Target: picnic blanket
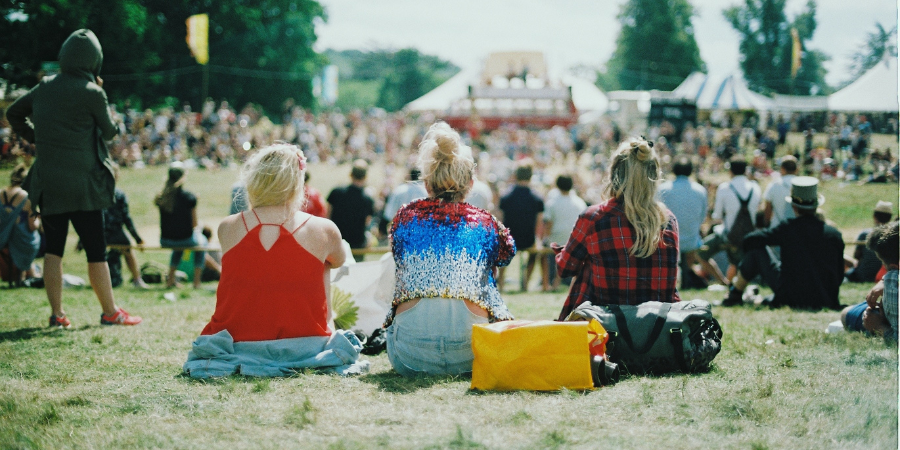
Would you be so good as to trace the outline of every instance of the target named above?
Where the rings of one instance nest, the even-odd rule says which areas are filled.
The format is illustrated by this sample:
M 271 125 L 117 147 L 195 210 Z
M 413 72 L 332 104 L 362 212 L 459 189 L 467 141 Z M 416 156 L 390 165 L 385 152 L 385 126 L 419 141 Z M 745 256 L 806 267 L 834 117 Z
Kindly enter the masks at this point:
M 215 334 L 199 336 L 193 343 L 183 368 L 184 372 L 194 378 L 218 377 L 239 374 L 248 376 L 265 377 L 289 376 L 304 368 L 312 368 L 345 376 L 368 372 L 370 361 L 357 359 L 363 345 L 353 333 L 345 330 L 338 330 L 330 336 L 317 336 L 282 339 L 265 341 L 235 342 L 226 329 Z

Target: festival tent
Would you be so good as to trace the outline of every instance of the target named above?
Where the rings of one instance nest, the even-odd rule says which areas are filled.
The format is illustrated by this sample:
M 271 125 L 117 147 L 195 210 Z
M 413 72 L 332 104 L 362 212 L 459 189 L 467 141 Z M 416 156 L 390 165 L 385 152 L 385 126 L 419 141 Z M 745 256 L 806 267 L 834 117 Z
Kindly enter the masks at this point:
M 572 100 L 577 110 L 582 114 L 589 112 L 596 114 L 606 112 L 608 105 L 608 99 L 605 93 L 601 90 L 592 82 L 583 78 L 572 76 L 564 76 L 562 79 L 563 84 L 571 87 L 572 93 Z
M 898 73 L 897 58 L 892 56 L 885 58 L 849 85 L 828 97 L 828 110 L 835 111 L 880 112 L 897 112 L 900 108 L 898 108 Z
M 773 110 L 787 112 L 815 112 L 828 110 L 828 96 L 801 96 L 789 95 L 773 94 Z
M 464 69 L 434 89 L 406 105 L 405 109 L 411 111 L 447 111 L 457 100 L 467 97 L 468 93 L 468 87 L 478 79 L 479 71 L 472 69 Z
M 405 109 L 409 111 L 425 111 L 446 112 L 459 108 L 460 101 L 468 98 L 470 86 L 477 87 L 479 83 L 480 70 L 474 69 L 464 69 L 431 91 L 406 105 Z M 562 85 L 571 87 L 572 99 L 576 109 L 581 113 L 592 111 L 606 112 L 608 102 L 607 97 L 598 87 L 588 80 L 572 76 L 564 76 L 560 78 Z
M 744 80 L 740 76 L 732 75 L 722 78 L 698 72 L 693 72 L 671 93 L 673 97 L 694 101 L 698 109 L 713 110 L 748 110 L 767 111 L 772 109 L 773 103 L 771 99 L 761 94 L 751 91 Z

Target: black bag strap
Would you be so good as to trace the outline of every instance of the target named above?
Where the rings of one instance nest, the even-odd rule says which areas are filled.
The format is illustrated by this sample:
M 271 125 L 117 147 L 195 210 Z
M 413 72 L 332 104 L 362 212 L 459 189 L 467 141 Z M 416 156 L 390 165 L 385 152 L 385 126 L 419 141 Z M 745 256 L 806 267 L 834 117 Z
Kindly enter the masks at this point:
M 617 326 L 619 332 L 622 336 L 626 345 L 636 354 L 640 355 L 648 352 L 659 337 L 666 322 L 668 314 L 671 308 L 671 303 L 663 303 L 660 308 L 659 313 L 649 334 L 645 343 L 639 348 L 635 348 L 632 336 L 628 327 L 628 324 L 620 305 L 606 305 L 616 318 Z
M 739 201 L 742 207 L 747 207 L 752 196 L 752 190 L 749 191 L 746 199 L 741 198 L 737 191 L 732 184 L 729 184 L 729 188 L 732 190 Z
M 669 332 L 671 344 L 674 350 L 674 355 L 677 366 L 684 374 L 689 372 L 684 356 L 683 339 L 682 328 L 671 328 Z

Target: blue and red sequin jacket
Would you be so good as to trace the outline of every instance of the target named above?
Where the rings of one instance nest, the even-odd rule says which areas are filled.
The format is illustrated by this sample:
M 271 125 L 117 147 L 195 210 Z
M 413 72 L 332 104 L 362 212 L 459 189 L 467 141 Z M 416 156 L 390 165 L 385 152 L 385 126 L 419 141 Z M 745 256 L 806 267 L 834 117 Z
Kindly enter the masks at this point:
M 488 212 L 468 204 L 451 202 L 429 198 L 411 202 L 398 211 L 391 230 L 391 244 L 396 267 L 396 279 L 393 304 L 385 323 L 385 328 L 392 322 L 397 306 L 404 302 L 419 298 L 435 297 L 464 299 L 479 305 L 488 313 L 491 322 L 513 319 L 499 293 L 493 273 L 494 266 L 508 266 L 516 251 L 513 239 L 506 228 Z

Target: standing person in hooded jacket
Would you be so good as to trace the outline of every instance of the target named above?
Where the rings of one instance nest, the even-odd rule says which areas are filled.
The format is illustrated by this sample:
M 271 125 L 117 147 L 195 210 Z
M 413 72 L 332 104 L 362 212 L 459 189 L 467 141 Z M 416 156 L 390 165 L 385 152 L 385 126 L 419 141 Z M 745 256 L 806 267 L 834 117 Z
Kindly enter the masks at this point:
M 23 186 L 28 191 L 31 202 L 39 208 L 47 242 L 44 272 L 45 288 L 52 311 L 49 321 L 50 326 L 68 328 L 71 324 L 61 305 L 62 283 L 62 260 L 70 221 L 81 241 L 87 256 L 90 283 L 102 307 L 101 324 L 137 325 L 142 318 L 130 315 L 115 304 L 106 257 L 106 247 L 102 211 L 113 204 L 115 183 L 106 142 L 117 134 L 99 74 L 102 63 L 102 49 L 94 33 L 84 28 L 71 34 L 63 44 L 59 54 L 60 73 L 46 78 L 8 108 L 7 119 L 16 133 L 36 146 L 37 157 Z

